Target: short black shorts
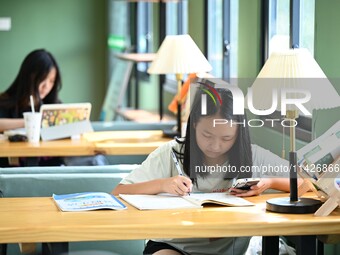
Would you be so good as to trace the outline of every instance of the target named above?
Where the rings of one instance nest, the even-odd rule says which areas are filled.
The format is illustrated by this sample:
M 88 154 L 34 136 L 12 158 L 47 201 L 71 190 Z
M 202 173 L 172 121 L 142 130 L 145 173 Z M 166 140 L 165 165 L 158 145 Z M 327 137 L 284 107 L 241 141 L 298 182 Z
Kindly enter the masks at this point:
M 145 248 L 143 252 L 144 255 L 149 255 L 161 250 L 166 249 L 168 249 L 176 251 L 183 255 L 187 255 L 186 254 L 172 246 L 166 243 L 162 242 L 157 242 L 150 240 L 147 243 Z

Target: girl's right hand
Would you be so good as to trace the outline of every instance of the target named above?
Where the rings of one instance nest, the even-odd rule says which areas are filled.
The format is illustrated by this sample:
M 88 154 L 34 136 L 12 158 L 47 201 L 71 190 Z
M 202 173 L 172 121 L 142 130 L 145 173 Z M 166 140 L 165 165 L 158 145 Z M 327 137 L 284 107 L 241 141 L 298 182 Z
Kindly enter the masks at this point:
M 183 176 L 179 175 L 173 177 L 164 179 L 163 183 L 162 184 L 162 190 L 166 193 L 168 193 L 181 196 L 188 195 L 189 192 L 190 194 L 192 187 L 192 182 L 190 178 Z

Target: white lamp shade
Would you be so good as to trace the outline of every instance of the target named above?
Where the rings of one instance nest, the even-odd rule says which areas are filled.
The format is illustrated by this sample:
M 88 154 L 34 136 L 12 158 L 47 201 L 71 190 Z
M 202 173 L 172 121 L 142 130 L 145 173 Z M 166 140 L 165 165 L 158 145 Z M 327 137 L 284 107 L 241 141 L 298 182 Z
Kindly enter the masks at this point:
M 153 74 L 185 74 L 211 71 L 212 67 L 207 60 L 198 47 L 189 35 L 168 35 L 164 40 L 161 45 L 156 55 L 155 60 L 151 64 L 148 70 L 148 73 Z
M 315 60 L 307 49 L 291 49 L 272 53 L 261 70 L 252 86 L 254 106 L 258 109 L 268 109 L 272 103 L 272 92 L 275 88 L 279 94 L 281 89 L 292 89 L 296 90 L 309 91 L 311 95 L 310 100 L 304 104 L 303 104 L 306 109 L 311 112 L 315 109 L 323 109 L 332 108 L 340 106 L 340 98 L 337 92 Z M 304 93 L 296 93 L 289 95 L 289 98 L 300 98 L 304 97 Z M 281 101 L 279 95 L 277 110 L 280 110 Z

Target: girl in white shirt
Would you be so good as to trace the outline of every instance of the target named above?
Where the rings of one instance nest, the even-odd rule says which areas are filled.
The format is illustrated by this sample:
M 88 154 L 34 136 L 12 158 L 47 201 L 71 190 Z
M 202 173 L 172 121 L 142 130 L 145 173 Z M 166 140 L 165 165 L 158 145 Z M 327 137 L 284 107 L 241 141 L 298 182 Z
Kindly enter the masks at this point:
M 224 192 L 228 191 L 237 196 L 251 196 L 258 195 L 267 189 L 275 189 L 289 192 L 289 179 L 279 177 L 287 177 L 288 172 L 268 171 L 272 166 L 286 166 L 280 169 L 287 169 L 288 162 L 260 147 L 251 144 L 245 115 L 233 115 L 233 100 L 231 92 L 225 89 L 221 89 L 217 92 L 221 99 L 218 103 L 210 97 L 206 95 L 206 114 L 201 113 L 202 105 L 201 96 L 203 92 L 198 89 L 190 114 L 185 138 L 172 141 L 160 147 L 150 154 L 140 167 L 129 174 L 113 191 L 113 195 L 124 194 L 149 194 L 168 193 L 181 196 L 186 195 L 190 192 Z M 188 254 L 226 254 L 231 255 L 244 253 L 247 249 L 250 237 L 237 237 L 233 238 L 208 238 L 149 240 L 143 254 L 169 255 Z M 261 181 L 249 190 L 242 190 L 230 188 L 235 178 L 246 178 L 248 177 L 261 177 Z M 170 155 L 171 151 L 175 152 L 180 162 L 185 174 L 180 176 Z M 217 119 L 222 120 L 228 124 L 215 124 Z M 266 167 L 266 175 L 261 171 Z

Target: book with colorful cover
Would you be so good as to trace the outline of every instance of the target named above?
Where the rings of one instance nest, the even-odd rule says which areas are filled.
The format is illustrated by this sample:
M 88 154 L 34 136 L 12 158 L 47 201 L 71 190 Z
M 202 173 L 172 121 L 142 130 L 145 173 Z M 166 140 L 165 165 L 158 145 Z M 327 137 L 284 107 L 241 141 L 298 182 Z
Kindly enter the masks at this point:
M 53 194 L 52 198 L 55 202 L 61 211 L 84 211 L 104 209 L 123 210 L 127 208 L 121 201 L 114 196 L 110 194 L 102 192 L 84 192 L 82 193 L 76 193 L 59 195 Z

